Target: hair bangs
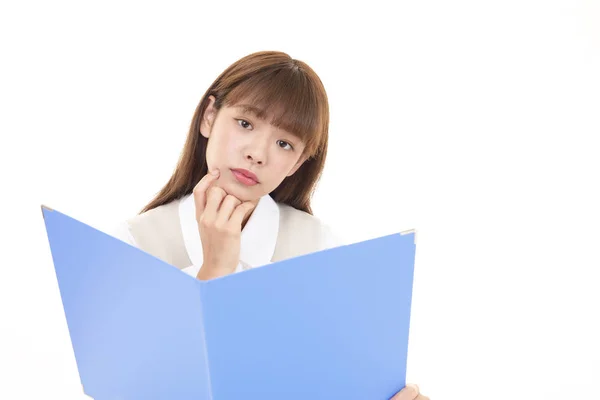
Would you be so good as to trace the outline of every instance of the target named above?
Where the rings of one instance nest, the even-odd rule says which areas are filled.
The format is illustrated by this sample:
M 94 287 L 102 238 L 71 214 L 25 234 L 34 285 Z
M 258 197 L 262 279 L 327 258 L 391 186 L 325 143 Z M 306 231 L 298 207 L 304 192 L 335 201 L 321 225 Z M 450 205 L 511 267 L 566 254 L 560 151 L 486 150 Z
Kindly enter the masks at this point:
M 305 153 L 312 156 L 320 151 L 323 146 L 322 140 L 326 122 L 322 110 L 327 103 L 327 99 L 320 99 L 318 95 L 319 91 L 313 87 L 314 83 L 310 80 L 296 67 L 274 70 L 267 68 L 259 71 L 249 77 L 238 85 L 226 96 L 225 103 L 230 106 L 243 106 L 259 118 L 265 120 L 271 118 L 270 122 L 274 127 L 285 130 L 301 139 L 305 145 Z

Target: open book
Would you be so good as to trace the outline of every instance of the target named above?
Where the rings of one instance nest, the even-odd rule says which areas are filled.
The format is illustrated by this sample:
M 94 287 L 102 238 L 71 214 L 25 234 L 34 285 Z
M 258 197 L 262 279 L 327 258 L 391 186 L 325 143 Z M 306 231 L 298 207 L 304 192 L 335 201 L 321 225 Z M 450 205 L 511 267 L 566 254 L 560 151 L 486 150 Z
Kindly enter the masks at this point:
M 405 386 L 406 365 L 415 253 L 415 232 L 400 233 L 309 254 L 207 281 L 201 281 L 143 251 L 58 211 L 42 206 L 47 234 L 74 353 L 85 393 L 97 400 L 151 400 L 334 399 L 385 400 Z

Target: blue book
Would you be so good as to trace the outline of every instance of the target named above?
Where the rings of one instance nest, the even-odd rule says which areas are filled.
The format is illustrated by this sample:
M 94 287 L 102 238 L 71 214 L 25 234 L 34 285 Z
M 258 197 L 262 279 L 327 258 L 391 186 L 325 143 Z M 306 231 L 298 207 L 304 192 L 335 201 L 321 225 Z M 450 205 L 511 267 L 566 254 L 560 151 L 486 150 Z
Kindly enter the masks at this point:
M 415 232 L 404 232 L 313 253 L 206 281 L 201 281 L 141 250 L 58 211 L 42 206 L 47 235 L 73 349 L 84 393 L 97 400 L 263 400 L 328 399 L 387 400 L 405 386 L 407 354 L 415 253 Z

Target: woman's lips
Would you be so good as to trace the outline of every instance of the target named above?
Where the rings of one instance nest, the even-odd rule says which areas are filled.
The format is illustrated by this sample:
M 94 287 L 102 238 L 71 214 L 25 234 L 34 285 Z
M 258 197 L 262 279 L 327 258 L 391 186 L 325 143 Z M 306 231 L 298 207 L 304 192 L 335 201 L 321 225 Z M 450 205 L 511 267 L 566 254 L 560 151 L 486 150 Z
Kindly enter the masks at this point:
M 247 170 L 243 169 L 231 169 L 231 170 L 233 174 L 239 182 L 245 185 L 250 186 L 255 185 L 259 182 L 255 174 Z

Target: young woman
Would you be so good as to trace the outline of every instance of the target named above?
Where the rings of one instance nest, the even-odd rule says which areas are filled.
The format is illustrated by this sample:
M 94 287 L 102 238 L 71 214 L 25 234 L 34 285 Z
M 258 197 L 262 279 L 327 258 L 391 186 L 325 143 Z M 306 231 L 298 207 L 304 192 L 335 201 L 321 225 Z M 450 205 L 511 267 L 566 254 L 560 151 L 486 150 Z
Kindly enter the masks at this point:
M 240 59 L 221 73 L 205 93 L 196 109 L 180 159 L 170 179 L 151 202 L 137 215 L 124 223 L 115 236 L 179 268 L 200 280 L 206 280 L 277 261 L 341 245 L 328 226 L 312 214 L 310 201 L 325 163 L 328 141 L 329 110 L 326 92 L 318 76 L 308 65 L 281 52 L 265 51 L 251 54 Z M 407 385 L 393 400 L 425 399 L 414 385 Z

